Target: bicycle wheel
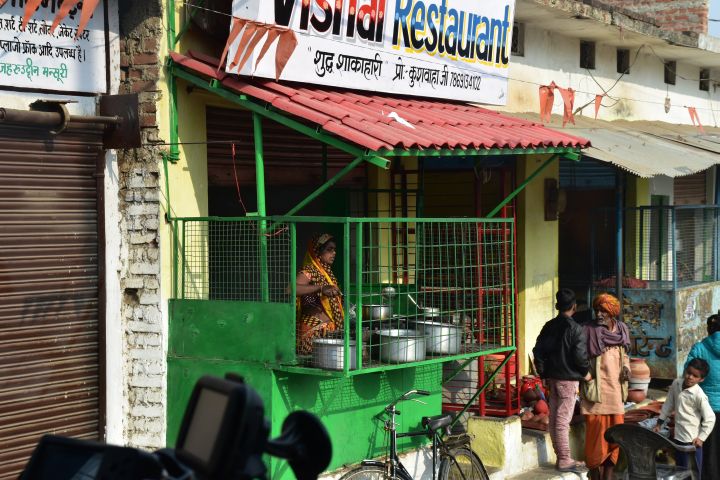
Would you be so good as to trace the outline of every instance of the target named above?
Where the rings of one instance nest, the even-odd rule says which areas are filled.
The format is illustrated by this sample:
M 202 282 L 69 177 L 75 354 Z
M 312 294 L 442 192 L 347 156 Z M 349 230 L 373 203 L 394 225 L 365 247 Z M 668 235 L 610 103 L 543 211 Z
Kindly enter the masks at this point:
M 468 448 L 461 447 L 451 450 L 448 455 L 443 458 L 440 465 L 439 480 L 489 480 L 489 476 L 479 457 Z
M 384 480 L 389 478 L 386 474 L 386 469 L 383 467 L 375 465 L 361 465 L 342 476 L 339 480 Z

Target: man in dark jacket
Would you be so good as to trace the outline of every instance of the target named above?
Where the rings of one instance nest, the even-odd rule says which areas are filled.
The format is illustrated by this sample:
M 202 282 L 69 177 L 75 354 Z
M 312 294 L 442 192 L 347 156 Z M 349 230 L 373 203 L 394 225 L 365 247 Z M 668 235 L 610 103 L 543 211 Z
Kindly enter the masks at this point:
M 583 328 L 572 318 L 576 310 L 576 301 L 574 292 L 569 289 L 561 289 L 556 295 L 556 305 L 559 315 L 545 324 L 538 337 L 533 351 L 536 370 L 546 383 L 550 390 L 549 401 L 549 430 L 557 459 L 557 469 L 561 471 L 576 471 L 583 468 L 584 464 L 571 458 L 569 444 L 569 427 L 573 414 L 580 380 L 590 380 L 589 370 L 590 366 L 587 351 L 587 340 Z

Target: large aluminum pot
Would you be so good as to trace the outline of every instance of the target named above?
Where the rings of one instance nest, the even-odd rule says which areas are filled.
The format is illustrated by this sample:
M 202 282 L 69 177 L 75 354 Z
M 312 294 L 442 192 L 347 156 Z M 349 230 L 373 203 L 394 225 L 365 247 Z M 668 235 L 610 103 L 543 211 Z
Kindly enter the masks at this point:
M 338 339 L 318 338 L 313 341 L 313 365 L 319 368 L 333 370 L 344 370 L 344 339 Z M 349 341 L 350 357 L 350 369 L 356 369 L 356 344 L 354 340 Z
M 388 319 L 392 317 L 392 305 L 387 305 L 369 304 L 362 306 L 362 317 L 363 321 L 374 320 L 384 320 Z
M 464 327 L 457 325 L 453 325 L 435 321 L 427 320 L 417 320 L 415 323 L 417 331 L 421 334 L 425 336 L 426 340 L 427 353 L 432 354 L 442 354 L 451 355 L 459 353 L 461 348 L 461 343 Z
M 386 363 L 400 363 L 421 361 L 425 359 L 426 355 L 426 337 L 415 330 L 397 329 L 384 329 L 376 331 L 376 336 L 378 344 L 380 360 Z

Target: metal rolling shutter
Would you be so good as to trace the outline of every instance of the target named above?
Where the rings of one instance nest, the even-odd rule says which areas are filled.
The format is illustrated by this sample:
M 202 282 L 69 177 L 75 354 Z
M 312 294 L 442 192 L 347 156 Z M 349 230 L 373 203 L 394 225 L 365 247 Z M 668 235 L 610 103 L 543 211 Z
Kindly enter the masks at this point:
M 674 205 L 694 205 L 705 204 L 707 199 L 706 186 L 706 172 L 703 171 L 695 174 L 674 178 Z
M 100 414 L 100 298 L 99 271 L 101 255 L 98 228 L 102 189 L 98 190 L 102 177 L 97 170 L 102 149 L 102 130 L 70 129 L 56 136 L 28 127 L 0 126 L 0 479 L 16 478 L 41 434 L 51 433 L 87 439 L 97 439 L 102 424 Z

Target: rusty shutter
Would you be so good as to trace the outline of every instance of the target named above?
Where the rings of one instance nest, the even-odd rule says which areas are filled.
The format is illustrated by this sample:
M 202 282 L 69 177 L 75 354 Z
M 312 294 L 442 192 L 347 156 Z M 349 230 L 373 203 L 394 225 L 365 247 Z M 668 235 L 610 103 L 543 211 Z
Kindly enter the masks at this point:
M 0 126 L 0 479 L 16 478 L 42 434 L 51 433 L 87 439 L 98 439 L 101 426 L 100 405 L 100 265 L 99 232 L 102 177 L 101 173 L 102 131 L 90 129 L 70 129 L 56 136 L 28 127 Z
M 255 156 L 252 117 L 248 111 L 211 107 L 206 108 L 208 180 L 210 186 L 235 186 L 236 178 L 240 185 L 255 186 Z M 322 181 L 322 168 L 323 148 L 321 143 L 276 122 L 265 119 L 262 123 L 263 135 L 265 177 L 267 185 L 319 185 Z M 331 177 L 353 160 L 352 156 L 329 146 L 326 151 L 328 174 Z M 360 167 L 339 182 L 340 185 L 353 184 L 350 179 L 355 176 L 365 177 L 365 167 Z M 232 148 L 235 143 L 235 160 L 233 163 Z
M 694 205 L 705 204 L 707 199 L 706 185 L 706 172 L 701 172 L 695 174 L 674 178 L 674 205 Z

